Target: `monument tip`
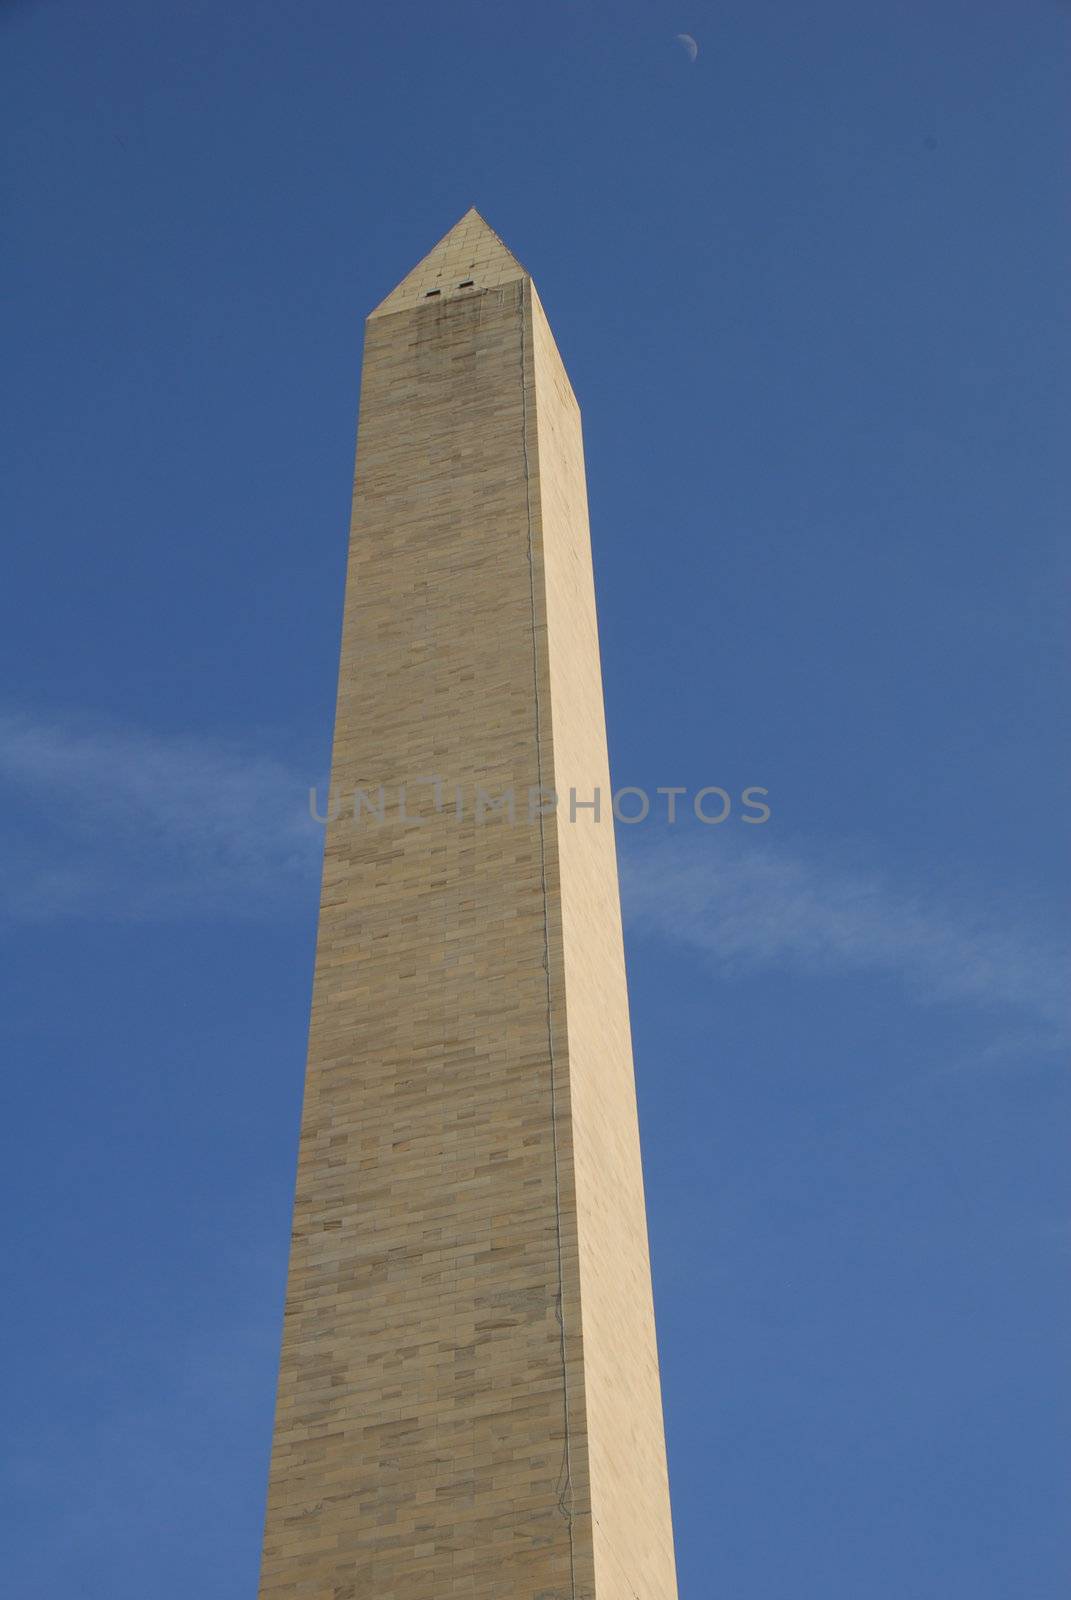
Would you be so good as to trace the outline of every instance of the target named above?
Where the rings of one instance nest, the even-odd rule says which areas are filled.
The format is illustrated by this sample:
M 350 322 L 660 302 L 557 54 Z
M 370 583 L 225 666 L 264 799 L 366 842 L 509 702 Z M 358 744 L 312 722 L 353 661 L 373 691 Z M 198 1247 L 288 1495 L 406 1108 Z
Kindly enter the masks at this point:
M 528 277 L 525 269 L 475 207 L 471 207 L 371 313 L 370 319 L 412 308 L 423 300 L 451 298 Z

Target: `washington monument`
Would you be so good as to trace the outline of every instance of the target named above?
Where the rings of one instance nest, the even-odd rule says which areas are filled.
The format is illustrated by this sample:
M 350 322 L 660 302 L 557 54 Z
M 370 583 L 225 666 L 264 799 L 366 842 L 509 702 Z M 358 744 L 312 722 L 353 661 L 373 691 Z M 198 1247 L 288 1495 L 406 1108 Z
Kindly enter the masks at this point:
M 580 419 L 577 404 L 531 278 L 474 209 L 394 289 L 367 319 L 350 546 L 304 1108 L 260 1592 L 264 1600 L 672 1600 L 676 1587 L 620 915 Z

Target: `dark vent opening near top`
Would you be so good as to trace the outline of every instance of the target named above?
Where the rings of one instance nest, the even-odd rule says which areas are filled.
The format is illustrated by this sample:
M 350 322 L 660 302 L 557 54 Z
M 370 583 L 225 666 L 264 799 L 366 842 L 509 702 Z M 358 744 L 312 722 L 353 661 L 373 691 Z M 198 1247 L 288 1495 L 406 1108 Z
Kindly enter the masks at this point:
M 458 285 L 462 288 L 474 286 L 474 280 L 465 280 Z
M 432 289 L 434 290 L 427 291 L 425 297 L 431 297 L 436 296 L 441 294 L 441 290 L 437 289 Z

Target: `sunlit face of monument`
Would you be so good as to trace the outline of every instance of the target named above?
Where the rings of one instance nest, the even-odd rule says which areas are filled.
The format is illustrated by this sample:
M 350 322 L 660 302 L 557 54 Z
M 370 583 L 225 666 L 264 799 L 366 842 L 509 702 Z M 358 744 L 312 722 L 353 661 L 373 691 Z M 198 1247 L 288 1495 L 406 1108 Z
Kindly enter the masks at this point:
M 479 215 L 471 210 L 368 318 L 332 771 L 338 813 L 328 822 L 286 1314 L 260 1593 L 264 1600 L 669 1600 L 676 1592 L 623 956 L 579 410 L 531 279 Z

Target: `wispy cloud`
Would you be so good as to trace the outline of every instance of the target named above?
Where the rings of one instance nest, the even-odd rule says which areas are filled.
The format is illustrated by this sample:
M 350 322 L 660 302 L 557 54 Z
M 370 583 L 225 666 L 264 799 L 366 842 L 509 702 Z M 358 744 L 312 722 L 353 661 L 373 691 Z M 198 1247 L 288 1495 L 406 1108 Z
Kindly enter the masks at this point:
M 725 974 L 777 969 L 822 975 L 869 972 L 897 979 L 916 1000 L 954 1002 L 978 1008 L 1011 1008 L 1032 1020 L 1050 1040 L 1064 1035 L 1068 1024 L 1066 994 L 1067 953 L 1041 907 L 994 908 L 975 896 L 894 882 L 879 870 L 839 864 L 824 854 L 793 854 L 753 835 L 736 843 L 684 831 L 676 838 L 663 837 L 647 848 L 628 842 L 622 863 L 624 908 L 631 927 L 701 951 Z
M 281 762 L 233 744 L 190 738 L 169 738 L 95 722 L 48 723 L 22 715 L 0 715 L 0 786 L 9 813 L 0 914 L 10 922 L 83 915 L 121 919 L 153 920 L 204 914 L 244 917 L 303 903 L 314 891 L 323 831 L 307 815 L 308 780 Z
M 0 715 L 0 790 L 9 814 L 0 914 L 8 922 L 79 916 L 146 921 L 205 915 L 241 918 L 274 914 L 313 903 L 323 830 L 308 815 L 308 777 L 275 758 L 237 744 L 194 738 L 169 738 L 98 722 L 47 722 L 22 715 Z M 981 895 L 924 884 L 907 884 L 830 851 L 789 852 L 757 829 L 743 835 L 684 828 L 659 835 L 624 833 L 622 871 L 624 906 L 631 928 L 700 951 L 725 975 L 780 969 L 820 975 L 869 972 L 897 979 L 915 999 L 1018 1012 L 1018 1026 L 1039 1039 L 1063 1038 L 1067 1030 L 1066 951 L 1047 907 L 1022 903 L 998 906 Z

